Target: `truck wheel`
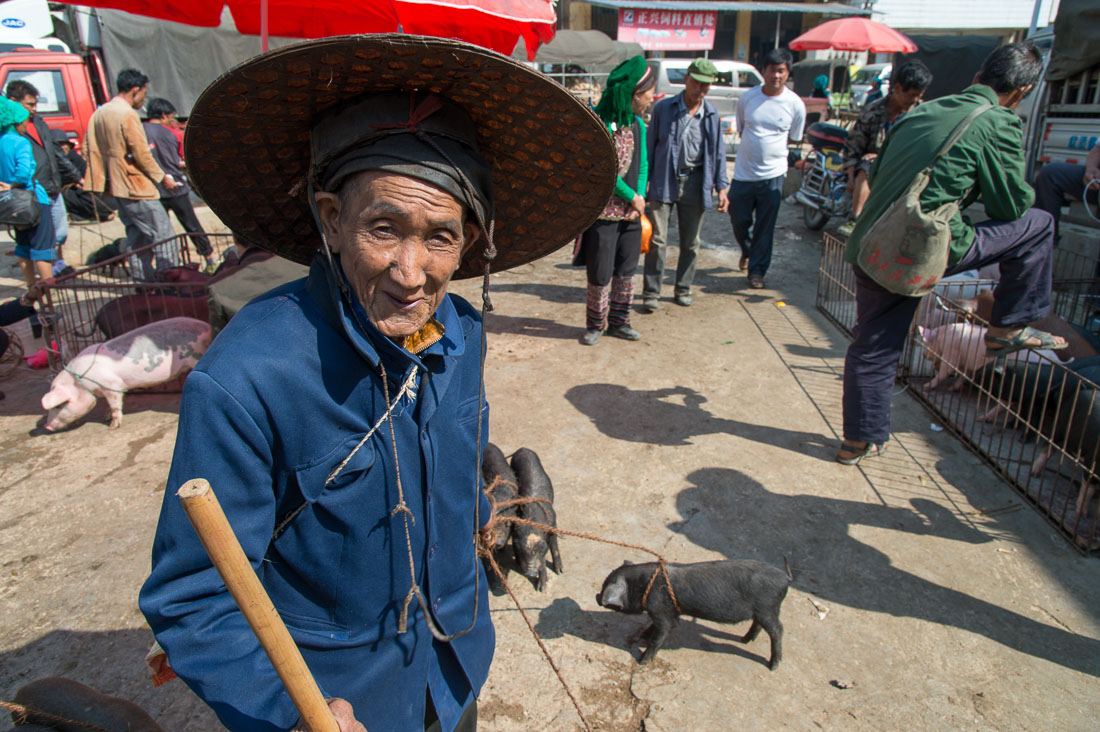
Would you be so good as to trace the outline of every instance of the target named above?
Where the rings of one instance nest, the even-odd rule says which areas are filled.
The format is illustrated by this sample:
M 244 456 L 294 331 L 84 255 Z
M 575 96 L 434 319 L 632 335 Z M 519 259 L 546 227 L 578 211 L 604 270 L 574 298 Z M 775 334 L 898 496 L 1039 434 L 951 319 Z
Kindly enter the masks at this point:
M 812 231 L 819 231 L 824 227 L 829 218 L 827 214 L 819 210 L 813 209 L 803 205 L 803 217 L 805 226 Z

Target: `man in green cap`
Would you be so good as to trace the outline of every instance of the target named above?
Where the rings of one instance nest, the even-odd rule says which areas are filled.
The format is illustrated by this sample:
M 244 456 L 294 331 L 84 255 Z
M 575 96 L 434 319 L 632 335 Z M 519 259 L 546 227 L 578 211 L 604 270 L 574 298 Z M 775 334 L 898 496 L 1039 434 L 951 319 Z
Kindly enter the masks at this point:
M 643 289 L 643 309 L 650 313 L 657 309 L 664 270 L 669 216 L 674 205 L 677 209 L 680 245 L 674 290 L 675 303 L 689 307 L 692 303 L 691 291 L 700 243 L 700 234 L 704 210 L 714 208 L 723 213 L 728 209 L 727 189 L 729 185 L 725 162 L 725 147 L 721 132 L 720 118 L 714 106 L 704 100 L 717 74 L 717 67 L 707 58 L 698 58 L 691 63 L 684 81 L 685 90 L 674 97 L 663 99 L 654 106 L 647 137 L 651 184 L 648 199 L 652 217 L 653 234 L 650 249 L 646 256 Z

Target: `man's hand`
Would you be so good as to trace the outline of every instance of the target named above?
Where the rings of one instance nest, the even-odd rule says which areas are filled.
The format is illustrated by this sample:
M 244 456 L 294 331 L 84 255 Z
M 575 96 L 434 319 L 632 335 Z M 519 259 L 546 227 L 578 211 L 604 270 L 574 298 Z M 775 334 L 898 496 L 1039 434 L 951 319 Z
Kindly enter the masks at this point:
M 1090 181 L 1100 179 L 1100 166 L 1094 167 L 1086 165 L 1084 176 L 1082 181 L 1084 185 L 1088 185 Z
M 166 174 L 162 182 L 163 185 L 168 192 L 172 191 L 180 187 L 180 184 L 174 180 L 174 178 L 170 175 Z
M 638 220 L 645 212 L 645 199 L 641 195 L 636 194 L 630 203 L 631 210 L 626 213 L 625 220 Z
M 340 732 L 367 732 L 366 727 L 355 719 L 352 705 L 344 699 L 334 698 L 328 700 L 329 707 L 333 714 L 339 726 Z M 313 732 L 303 720 L 299 719 L 292 732 Z
M 718 200 L 716 208 L 718 212 L 723 213 L 728 211 L 729 204 L 728 193 L 726 189 L 720 189 L 718 192 Z
M 7 183 L 0 181 L 0 191 L 7 191 L 12 189 L 11 185 Z

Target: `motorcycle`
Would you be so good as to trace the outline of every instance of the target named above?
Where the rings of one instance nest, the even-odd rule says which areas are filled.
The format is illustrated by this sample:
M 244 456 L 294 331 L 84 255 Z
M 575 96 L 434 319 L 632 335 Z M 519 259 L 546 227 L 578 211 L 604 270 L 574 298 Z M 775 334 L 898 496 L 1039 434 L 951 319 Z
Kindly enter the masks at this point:
M 847 130 L 836 125 L 817 121 L 808 128 L 807 137 L 814 149 L 795 165 L 802 170 L 803 178 L 799 189 L 795 194 L 796 201 L 803 207 L 803 217 L 806 227 L 813 231 L 822 229 L 830 217 L 848 218 L 851 212 L 852 200 L 848 185 L 848 173 L 841 169 L 844 145 L 848 136 Z

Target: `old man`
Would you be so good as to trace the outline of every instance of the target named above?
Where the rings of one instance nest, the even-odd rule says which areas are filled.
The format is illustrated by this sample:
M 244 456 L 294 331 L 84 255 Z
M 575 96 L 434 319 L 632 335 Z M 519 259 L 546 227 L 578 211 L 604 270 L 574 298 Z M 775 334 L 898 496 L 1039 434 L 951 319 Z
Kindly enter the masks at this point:
M 597 117 L 552 82 L 503 57 L 459 42 L 385 35 L 336 38 L 290 46 L 248 62 L 215 82 L 193 107 L 185 149 L 204 199 L 230 228 L 271 252 L 312 265 L 307 278 L 276 289 L 245 306 L 222 331 L 186 383 L 173 462 L 153 550 L 153 567 L 139 603 L 176 673 L 214 709 L 228 730 L 268 731 L 296 729 L 298 716 L 271 665 L 209 562 L 174 496 L 183 481 L 209 479 L 254 567 L 295 640 L 344 731 L 474 730 L 477 695 L 486 678 L 495 647 L 484 574 L 474 544 L 490 513 L 479 482 L 479 456 L 488 438 L 488 412 L 481 383 L 482 321 L 472 305 L 446 291 L 452 278 L 497 271 L 538 258 L 567 242 L 594 220 L 615 183 L 615 160 L 608 135 Z

